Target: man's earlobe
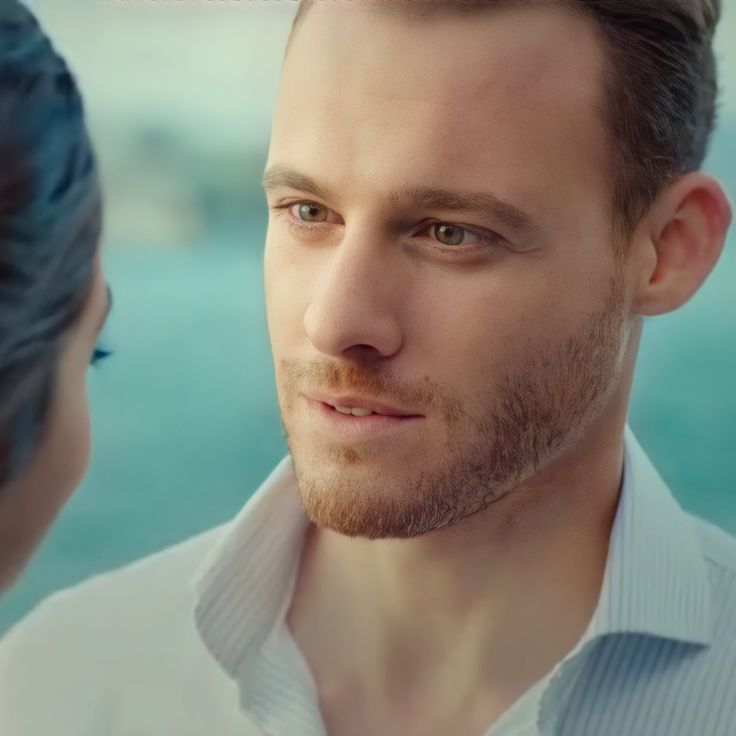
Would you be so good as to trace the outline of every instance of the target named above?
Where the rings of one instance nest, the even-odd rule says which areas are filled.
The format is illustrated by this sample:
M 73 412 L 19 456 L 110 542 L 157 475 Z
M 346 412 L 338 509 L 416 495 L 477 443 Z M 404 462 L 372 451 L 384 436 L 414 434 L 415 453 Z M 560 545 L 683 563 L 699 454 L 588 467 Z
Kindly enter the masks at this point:
M 634 303 L 635 311 L 641 315 L 654 315 L 673 311 L 687 302 L 698 290 L 716 264 L 720 256 L 732 218 L 731 205 L 720 184 L 700 171 L 682 176 L 663 194 L 655 205 L 648 219 L 653 224 L 648 242 L 650 249 L 650 267 L 644 272 Z

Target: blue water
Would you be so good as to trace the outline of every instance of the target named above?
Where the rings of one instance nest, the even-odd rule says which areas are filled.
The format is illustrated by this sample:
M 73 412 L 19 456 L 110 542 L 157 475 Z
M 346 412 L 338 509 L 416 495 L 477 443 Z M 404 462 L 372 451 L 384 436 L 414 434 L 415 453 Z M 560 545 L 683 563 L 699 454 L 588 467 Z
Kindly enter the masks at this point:
M 107 338 L 116 355 L 89 374 L 95 433 L 94 460 L 87 479 L 64 512 L 24 577 L 0 605 L 0 631 L 51 591 L 163 547 L 231 517 L 285 451 L 278 416 L 263 307 L 260 231 L 243 244 L 230 239 L 189 249 L 109 248 L 105 267 L 116 298 Z M 652 320 L 646 328 L 631 411 L 632 425 L 683 505 L 736 533 L 736 387 L 736 332 L 733 325 L 736 314 L 736 259 L 731 249 L 702 292 L 680 313 Z

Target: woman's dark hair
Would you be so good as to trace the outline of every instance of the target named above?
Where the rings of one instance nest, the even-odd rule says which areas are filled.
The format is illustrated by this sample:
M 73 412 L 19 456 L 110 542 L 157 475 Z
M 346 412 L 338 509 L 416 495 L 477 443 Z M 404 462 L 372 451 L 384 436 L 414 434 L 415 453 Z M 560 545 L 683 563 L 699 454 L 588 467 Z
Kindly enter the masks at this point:
M 96 252 L 101 228 L 101 197 L 94 156 L 85 125 L 82 101 L 72 75 L 29 10 L 15 0 L 0 0 L 0 489 L 27 465 L 43 436 L 55 387 L 55 370 L 62 342 L 86 305 L 93 282 Z

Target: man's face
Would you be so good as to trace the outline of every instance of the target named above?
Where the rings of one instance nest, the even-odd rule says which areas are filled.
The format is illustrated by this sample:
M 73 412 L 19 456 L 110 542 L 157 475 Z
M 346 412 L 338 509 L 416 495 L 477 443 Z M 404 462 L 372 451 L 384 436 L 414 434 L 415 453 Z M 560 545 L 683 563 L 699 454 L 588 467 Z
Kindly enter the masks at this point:
M 587 19 L 561 7 L 509 7 L 463 17 L 408 20 L 353 2 L 315 3 L 296 32 L 286 60 L 276 110 L 265 184 L 271 213 L 265 256 L 266 301 L 281 412 L 303 500 L 313 522 L 344 534 L 372 537 L 414 537 L 457 521 L 489 505 L 564 453 L 607 409 L 620 389 L 629 333 L 629 288 L 612 246 L 608 151 L 600 100 L 603 54 Z M 381 416 L 353 416 L 334 407 L 374 408 Z

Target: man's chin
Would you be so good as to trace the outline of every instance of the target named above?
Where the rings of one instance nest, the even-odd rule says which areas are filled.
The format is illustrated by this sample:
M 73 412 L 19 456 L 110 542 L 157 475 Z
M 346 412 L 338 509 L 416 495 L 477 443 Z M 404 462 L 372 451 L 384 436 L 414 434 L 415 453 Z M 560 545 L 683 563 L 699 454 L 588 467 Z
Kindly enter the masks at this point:
M 339 466 L 335 463 L 300 469 L 296 464 L 299 495 L 308 517 L 317 527 L 330 530 L 346 536 L 373 539 L 396 538 L 411 538 L 425 534 L 448 523 L 452 508 L 446 503 L 438 503 L 433 493 L 426 494 L 419 477 L 414 480 L 405 473 L 380 473 L 358 462 Z
M 400 515 L 393 515 L 374 507 L 365 506 L 357 507 L 353 504 L 342 504 L 338 502 L 326 503 L 314 503 L 314 497 L 306 497 L 303 501 L 308 518 L 318 528 L 332 531 L 347 537 L 370 539 L 407 539 L 427 533 L 429 529 L 420 529 L 415 522 L 407 520 Z

